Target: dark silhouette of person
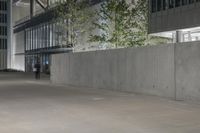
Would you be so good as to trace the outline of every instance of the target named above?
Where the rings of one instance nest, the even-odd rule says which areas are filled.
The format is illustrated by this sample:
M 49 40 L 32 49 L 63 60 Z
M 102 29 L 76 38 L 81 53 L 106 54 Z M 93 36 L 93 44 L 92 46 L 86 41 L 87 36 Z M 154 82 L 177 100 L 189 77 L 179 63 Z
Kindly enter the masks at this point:
M 48 63 L 45 63 L 45 73 L 48 74 L 49 72 L 49 67 Z
M 40 79 L 40 69 L 41 67 L 39 61 L 36 61 L 38 62 L 34 65 L 35 71 L 35 79 Z

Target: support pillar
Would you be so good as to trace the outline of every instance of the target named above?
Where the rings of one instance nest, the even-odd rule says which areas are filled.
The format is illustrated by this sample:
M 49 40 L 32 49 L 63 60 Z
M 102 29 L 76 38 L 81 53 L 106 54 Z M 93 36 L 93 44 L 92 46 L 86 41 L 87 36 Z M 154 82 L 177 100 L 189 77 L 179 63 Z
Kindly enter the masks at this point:
M 188 41 L 192 41 L 192 38 L 191 33 L 192 32 L 188 31 Z
M 176 43 L 184 42 L 183 41 L 182 31 L 176 31 Z
M 30 17 L 32 18 L 34 16 L 35 10 L 35 0 L 30 0 Z

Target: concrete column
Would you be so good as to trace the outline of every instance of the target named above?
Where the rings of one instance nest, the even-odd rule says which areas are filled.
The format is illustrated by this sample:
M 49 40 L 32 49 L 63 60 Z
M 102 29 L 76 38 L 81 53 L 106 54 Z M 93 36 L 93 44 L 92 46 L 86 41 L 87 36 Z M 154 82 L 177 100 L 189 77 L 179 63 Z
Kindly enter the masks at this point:
M 12 24 L 12 18 L 13 20 L 12 13 L 12 1 L 10 0 L 8 0 L 8 4 L 7 2 L 8 8 L 7 17 L 8 21 L 7 19 L 8 23 L 7 21 L 8 29 L 8 33 L 7 38 L 8 36 L 7 45 L 7 68 L 11 68 L 12 64 L 11 59 L 12 52 L 11 48 L 12 50 L 12 45 L 10 44 L 14 44 L 11 42 L 13 42 L 13 38 L 11 37 L 13 37 Z
M 172 42 L 175 43 L 176 43 L 176 33 L 172 33 Z
M 30 17 L 32 18 L 34 16 L 35 10 L 35 0 L 30 0 Z
M 191 33 L 192 32 L 188 31 L 188 41 L 192 41 Z
M 182 32 L 180 31 L 176 31 L 176 43 L 179 43 L 183 41 Z

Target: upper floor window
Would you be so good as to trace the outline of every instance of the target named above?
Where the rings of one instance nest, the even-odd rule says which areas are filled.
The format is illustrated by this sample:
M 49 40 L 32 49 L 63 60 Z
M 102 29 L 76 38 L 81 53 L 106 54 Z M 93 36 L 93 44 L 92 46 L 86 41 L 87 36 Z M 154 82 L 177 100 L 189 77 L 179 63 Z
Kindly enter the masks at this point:
M 7 2 L 5 1 L 0 1 L 0 10 L 6 11 L 7 9 Z
M 7 34 L 7 27 L 5 26 L 0 26 L 0 35 L 2 36 L 6 36 Z
M 162 1 L 161 0 L 157 0 L 157 11 L 161 11 L 162 9 Z
M 1 39 L 0 37 L 0 50 L 5 49 L 7 49 L 7 39 Z
M 152 1 L 151 6 L 152 12 L 156 12 L 157 11 L 156 8 L 156 1 L 158 0 L 152 0 L 151 3 Z
M 0 12 L 0 23 L 7 23 L 7 14 L 1 14 Z
M 181 6 L 194 3 L 196 2 L 200 2 L 200 0 L 151 0 L 151 12 L 157 12 L 163 10 L 170 9 Z

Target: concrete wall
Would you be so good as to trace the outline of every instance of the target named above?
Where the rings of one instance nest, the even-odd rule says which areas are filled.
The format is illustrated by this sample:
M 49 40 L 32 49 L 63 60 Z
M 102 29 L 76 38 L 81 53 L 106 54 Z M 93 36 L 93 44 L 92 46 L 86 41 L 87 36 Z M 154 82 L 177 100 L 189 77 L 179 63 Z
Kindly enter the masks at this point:
M 200 42 L 191 42 L 193 43 L 171 44 L 134 48 L 101 51 L 76 53 L 58 54 L 52 56 L 51 75 L 51 79 L 53 83 L 57 83 L 94 88 L 108 89 L 113 90 L 132 92 L 146 94 L 154 95 L 171 98 L 179 100 L 190 100 L 199 101 L 200 99 Z
M 72 85 L 81 86 L 114 90 L 133 92 L 155 95 L 167 97 L 174 97 L 174 66 L 173 45 L 167 44 L 169 45 L 162 45 L 154 47 L 147 47 L 124 49 L 111 50 L 101 51 L 80 53 L 58 54 L 52 56 L 51 79 L 54 83 L 63 83 Z
M 192 43 L 187 43 L 180 45 L 179 44 L 176 48 L 176 87 L 177 93 L 176 93 L 178 101 L 179 100 L 200 100 L 200 42 L 196 42 Z

